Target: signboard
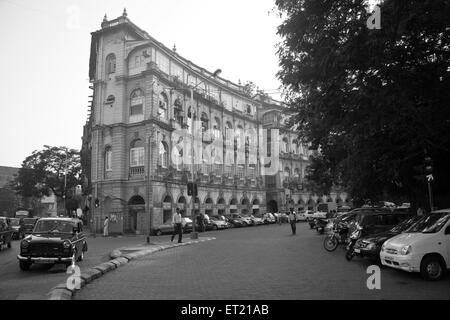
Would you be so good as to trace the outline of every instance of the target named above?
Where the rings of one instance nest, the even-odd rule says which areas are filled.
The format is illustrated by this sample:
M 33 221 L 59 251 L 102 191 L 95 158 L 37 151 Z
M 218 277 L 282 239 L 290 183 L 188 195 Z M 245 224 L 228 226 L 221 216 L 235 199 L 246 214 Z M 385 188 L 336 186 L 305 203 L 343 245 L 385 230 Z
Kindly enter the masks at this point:
M 195 209 L 199 209 L 200 208 L 200 204 L 196 203 L 195 202 L 194 207 Z
M 211 203 L 207 203 L 206 205 L 205 203 L 205 209 L 211 210 L 212 208 L 212 204 Z
M 230 205 L 230 209 L 237 209 L 237 205 Z
M 164 202 L 163 204 L 163 208 L 164 210 L 168 210 L 172 208 L 172 203 L 168 202 Z
M 225 209 L 225 206 L 227 205 L 223 204 L 219 204 L 218 203 L 217 208 L 221 210 Z
M 259 205 L 254 205 L 253 204 L 252 209 L 259 209 Z

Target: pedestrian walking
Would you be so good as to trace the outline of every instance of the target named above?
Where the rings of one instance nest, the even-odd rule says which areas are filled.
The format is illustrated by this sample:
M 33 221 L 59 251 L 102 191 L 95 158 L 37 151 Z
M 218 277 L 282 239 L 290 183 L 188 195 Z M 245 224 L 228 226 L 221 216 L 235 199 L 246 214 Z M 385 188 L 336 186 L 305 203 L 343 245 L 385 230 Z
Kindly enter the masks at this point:
M 295 235 L 296 233 L 296 215 L 294 211 L 292 209 L 289 215 L 289 221 L 291 226 L 292 234 Z
M 171 237 L 171 241 L 172 243 L 177 233 L 178 235 L 178 243 L 182 243 L 182 226 L 183 218 L 180 212 L 180 208 L 176 208 L 176 212 L 173 216 L 172 218 L 172 222 L 174 229 L 173 233 Z
M 108 216 L 106 216 L 104 222 L 103 232 L 103 236 L 105 237 L 109 236 L 109 220 Z

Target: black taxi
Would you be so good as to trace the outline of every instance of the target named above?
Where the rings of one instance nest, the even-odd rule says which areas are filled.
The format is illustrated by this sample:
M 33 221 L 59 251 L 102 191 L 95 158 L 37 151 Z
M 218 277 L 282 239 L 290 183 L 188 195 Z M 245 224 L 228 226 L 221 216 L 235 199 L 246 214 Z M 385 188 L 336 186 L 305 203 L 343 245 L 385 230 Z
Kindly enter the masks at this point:
M 88 249 L 85 235 L 83 234 L 82 227 L 83 225 L 81 220 L 72 218 L 62 218 L 51 217 L 39 219 L 34 227 L 32 234 L 24 238 L 21 242 L 20 249 L 20 253 L 17 257 L 19 261 L 20 269 L 25 271 L 29 269 L 33 263 L 46 264 L 55 264 L 60 263 L 68 266 L 76 261 L 82 261 L 85 253 Z

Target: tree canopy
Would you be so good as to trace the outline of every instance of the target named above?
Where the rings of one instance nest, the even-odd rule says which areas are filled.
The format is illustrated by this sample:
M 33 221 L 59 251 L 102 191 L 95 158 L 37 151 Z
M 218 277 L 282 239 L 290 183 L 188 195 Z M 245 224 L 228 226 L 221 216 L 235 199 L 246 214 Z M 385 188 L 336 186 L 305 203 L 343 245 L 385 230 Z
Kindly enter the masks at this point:
M 44 150 L 35 151 L 23 161 L 22 165 L 15 180 L 16 191 L 24 197 L 40 197 L 44 195 L 49 195 L 51 190 L 54 194 L 59 197 L 67 196 L 69 190 L 80 184 L 80 177 L 81 169 L 80 156 L 78 151 L 73 149 L 68 149 L 65 147 L 56 147 L 44 146 Z
M 425 151 L 434 159 L 434 188 L 437 193 L 448 193 L 450 173 L 450 55 L 450 0 L 386 0 L 379 4 L 382 29 L 368 29 L 367 21 L 371 13 L 367 11 L 367 1 L 357 0 L 276 0 L 276 6 L 284 20 L 277 30 L 282 39 L 278 49 L 280 64 L 279 78 L 282 82 L 289 102 L 296 115 L 290 121 L 298 125 L 300 137 L 320 149 L 320 156 L 313 159 L 307 178 L 329 190 L 333 185 L 342 185 L 356 198 L 380 199 L 387 196 L 405 196 L 420 202 L 426 195 L 426 183 L 413 178 L 417 174 L 417 166 L 422 165 Z

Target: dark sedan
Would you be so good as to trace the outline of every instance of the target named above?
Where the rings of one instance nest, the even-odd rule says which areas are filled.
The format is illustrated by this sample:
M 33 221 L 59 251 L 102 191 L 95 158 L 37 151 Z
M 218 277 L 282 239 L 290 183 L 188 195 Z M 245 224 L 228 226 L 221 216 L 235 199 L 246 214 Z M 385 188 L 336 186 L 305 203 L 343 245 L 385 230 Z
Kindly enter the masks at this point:
M 82 221 L 78 219 L 66 218 L 41 218 L 36 224 L 31 235 L 24 238 L 21 242 L 20 249 L 20 253 L 17 257 L 19 261 L 20 269 L 25 271 L 29 269 L 33 263 L 44 264 L 52 264 L 61 263 L 67 266 L 77 261 L 82 261 L 87 250 L 87 244 L 85 236 L 82 231 Z
M 237 215 L 234 215 L 230 216 L 226 216 L 227 220 L 227 222 L 231 224 L 233 228 L 234 227 L 242 227 L 247 226 L 247 223 L 241 218 Z
M 389 230 L 375 234 L 364 237 L 360 239 L 356 242 L 354 250 L 356 255 L 363 257 L 367 257 L 373 260 L 378 260 L 381 248 L 384 242 L 389 239 L 403 232 L 404 232 L 417 222 L 422 216 L 416 216 L 405 220 Z

